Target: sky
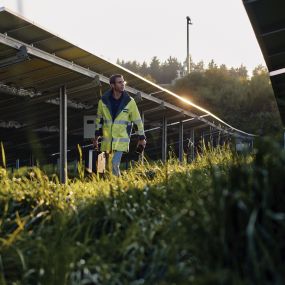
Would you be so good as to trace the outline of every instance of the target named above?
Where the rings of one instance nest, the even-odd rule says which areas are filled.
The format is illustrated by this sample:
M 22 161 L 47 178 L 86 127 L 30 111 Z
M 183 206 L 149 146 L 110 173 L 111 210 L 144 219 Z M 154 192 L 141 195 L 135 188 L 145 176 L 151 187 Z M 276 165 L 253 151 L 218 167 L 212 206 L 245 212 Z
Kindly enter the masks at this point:
M 185 60 L 187 51 L 186 16 L 190 17 L 193 23 L 189 28 L 189 48 L 192 59 L 196 63 L 202 60 L 206 63 L 213 59 L 218 65 L 225 64 L 229 67 L 237 67 L 243 64 L 251 71 L 259 64 L 265 65 L 264 60 L 246 12 L 243 5 L 242 0 L 151 0 L 108 0 L 83 0 L 79 1 L 73 0 L 0 0 L 0 7 L 4 6 L 22 15 L 29 20 L 55 34 L 86 50 L 115 63 L 118 58 L 122 60 L 136 60 L 141 63 L 145 60 L 148 64 L 155 55 L 162 61 L 166 60 L 169 56 L 176 57 L 181 63 Z

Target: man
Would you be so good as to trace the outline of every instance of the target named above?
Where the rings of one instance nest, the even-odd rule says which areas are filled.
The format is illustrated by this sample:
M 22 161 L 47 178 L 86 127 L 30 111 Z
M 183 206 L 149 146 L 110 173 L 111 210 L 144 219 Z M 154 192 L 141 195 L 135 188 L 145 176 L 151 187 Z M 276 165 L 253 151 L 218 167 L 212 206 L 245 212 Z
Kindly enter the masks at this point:
M 102 136 L 101 150 L 112 154 L 112 173 L 118 177 L 120 174 L 120 164 L 123 152 L 128 152 L 129 148 L 130 136 L 133 123 L 137 125 L 139 138 L 138 145 L 140 145 L 144 148 L 146 144 L 146 141 L 143 124 L 135 101 L 125 90 L 125 82 L 123 76 L 119 74 L 115 74 L 110 77 L 110 83 L 111 89 L 106 92 L 99 101 L 98 106 L 97 116 L 95 124 L 95 137 L 93 141 L 94 148 L 98 148 L 98 139 Z

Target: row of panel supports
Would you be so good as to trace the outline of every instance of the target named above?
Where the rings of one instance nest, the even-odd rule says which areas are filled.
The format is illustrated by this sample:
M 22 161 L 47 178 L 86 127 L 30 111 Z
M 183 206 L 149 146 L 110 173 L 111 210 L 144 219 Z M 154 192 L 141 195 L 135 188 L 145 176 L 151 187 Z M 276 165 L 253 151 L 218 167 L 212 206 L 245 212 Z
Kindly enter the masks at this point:
M 63 86 L 60 89 L 60 165 L 59 170 L 60 178 L 60 182 L 64 184 L 67 182 L 67 97 L 66 88 L 67 87 Z
M 67 96 L 66 87 L 62 86 L 59 91 L 60 95 L 60 149 L 59 170 L 60 182 L 64 184 L 67 182 Z M 161 157 L 163 162 L 167 161 L 168 144 L 167 143 L 167 120 L 166 116 L 163 116 L 162 121 L 162 139 L 161 137 L 162 142 L 162 146 L 161 148 L 162 152 Z M 184 157 L 184 124 L 181 120 L 179 123 L 179 155 L 178 153 L 179 160 L 182 164 Z M 195 147 L 194 145 L 195 137 L 194 129 L 191 129 L 189 136 L 189 148 L 188 146 L 189 151 L 187 159 L 188 161 L 192 161 L 195 157 Z M 144 112 L 142 112 L 141 115 L 143 122 L 144 120 Z M 210 129 L 210 137 L 212 133 L 212 129 Z M 143 161 L 143 154 L 140 159 Z M 284 142 L 285 140 L 285 134 L 284 136 Z
M 62 86 L 59 91 L 60 95 L 60 149 L 59 170 L 60 182 L 64 184 L 67 182 L 67 96 L 66 87 Z M 162 121 L 162 161 L 165 162 L 167 161 L 167 120 L 166 116 L 163 116 Z M 183 127 L 183 123 L 181 120 L 179 123 L 179 160 L 182 164 L 183 160 L 184 152 L 183 138 L 184 132 Z M 191 130 L 190 145 L 190 160 L 194 159 L 194 130 Z M 144 122 L 144 113 L 142 111 L 141 117 Z M 89 155 L 90 163 L 92 163 L 92 158 L 91 160 Z

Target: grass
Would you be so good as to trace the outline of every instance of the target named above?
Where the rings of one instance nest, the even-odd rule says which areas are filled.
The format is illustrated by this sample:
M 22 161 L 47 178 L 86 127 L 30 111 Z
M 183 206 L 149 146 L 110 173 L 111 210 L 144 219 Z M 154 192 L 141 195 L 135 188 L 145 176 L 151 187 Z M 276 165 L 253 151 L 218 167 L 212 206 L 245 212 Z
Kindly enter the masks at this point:
M 191 164 L 179 164 L 175 158 L 170 159 L 165 166 L 159 163 L 138 165 L 118 178 L 112 176 L 101 179 L 96 176 L 70 180 L 68 185 L 59 185 L 57 177 L 49 178 L 35 167 L 22 176 L 10 176 L 4 168 L 0 169 L 0 284 L 198 284 L 284 284 L 285 220 L 284 175 L 285 167 L 285 155 L 278 145 L 265 140 L 257 144 L 254 156 L 248 157 L 238 156 L 227 148 L 208 149 Z

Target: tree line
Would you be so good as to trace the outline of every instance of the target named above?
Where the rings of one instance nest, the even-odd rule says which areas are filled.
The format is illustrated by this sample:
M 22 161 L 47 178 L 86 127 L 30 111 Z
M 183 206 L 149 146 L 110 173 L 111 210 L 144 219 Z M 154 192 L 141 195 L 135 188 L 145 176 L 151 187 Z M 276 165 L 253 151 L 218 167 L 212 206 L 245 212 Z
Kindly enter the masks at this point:
M 118 64 L 136 73 L 141 75 L 147 79 L 159 84 L 167 84 L 172 82 L 177 76 L 177 71 L 182 70 L 183 66 L 175 57 L 170 56 L 167 60 L 163 62 L 159 60 L 155 55 L 149 65 L 144 61 L 141 65 L 137 60 L 131 61 L 117 60 L 117 64 Z
M 282 124 L 269 77 L 266 67 L 259 65 L 253 71 L 250 77 L 247 68 L 243 65 L 237 68 L 229 67 L 223 64 L 218 66 L 213 60 L 206 66 L 203 60 L 197 63 L 191 62 L 191 70 L 190 74 L 177 78 L 178 71 L 183 74 L 183 64 L 173 57 L 169 57 L 166 61 L 162 62 L 156 57 L 153 57 L 149 65 L 145 61 L 141 64 L 136 61 L 128 61 L 118 60 L 117 63 L 159 84 L 169 84 L 169 88 L 174 92 L 205 108 L 236 128 L 252 133 L 260 135 L 270 135 L 279 133 L 282 129 Z

